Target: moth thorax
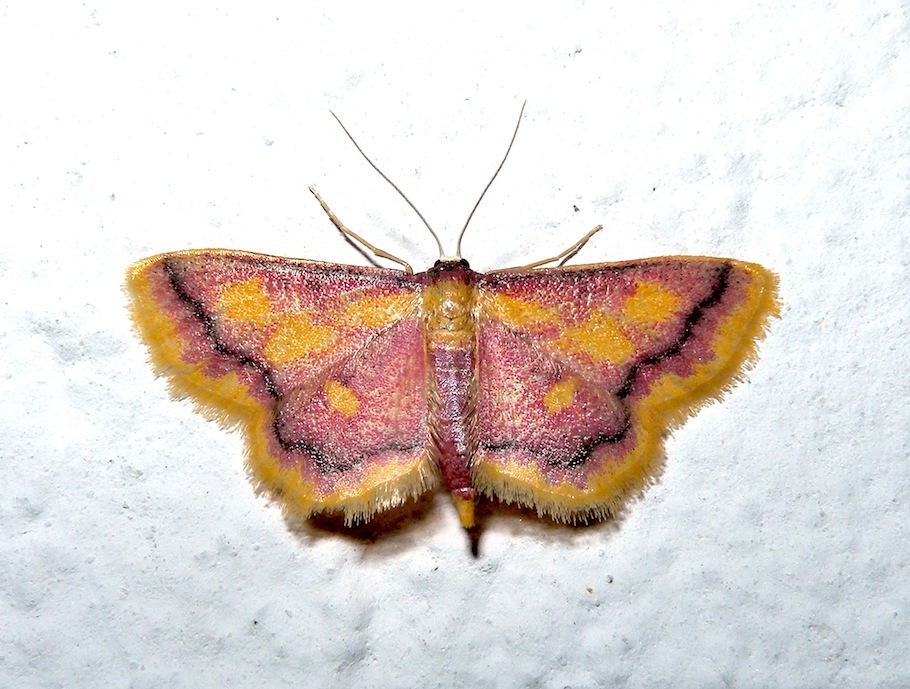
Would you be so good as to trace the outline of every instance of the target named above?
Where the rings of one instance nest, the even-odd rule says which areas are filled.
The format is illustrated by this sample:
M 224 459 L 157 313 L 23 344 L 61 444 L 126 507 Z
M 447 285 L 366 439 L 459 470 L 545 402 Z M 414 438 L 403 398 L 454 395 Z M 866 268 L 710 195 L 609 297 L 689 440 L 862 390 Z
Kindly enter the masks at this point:
M 456 279 L 447 279 L 428 285 L 423 294 L 423 300 L 427 337 L 431 346 L 446 349 L 463 348 L 472 344 L 474 339 L 474 300 L 475 290 L 466 282 Z

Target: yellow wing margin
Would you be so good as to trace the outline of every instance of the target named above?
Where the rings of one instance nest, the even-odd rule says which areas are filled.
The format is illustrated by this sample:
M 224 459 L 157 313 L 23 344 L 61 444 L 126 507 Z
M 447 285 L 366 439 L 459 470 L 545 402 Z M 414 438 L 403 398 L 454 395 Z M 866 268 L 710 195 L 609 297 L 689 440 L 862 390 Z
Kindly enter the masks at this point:
M 635 401 L 630 416 L 635 443 L 619 462 L 609 462 L 581 488 L 566 480 L 554 484 L 544 475 L 539 464 L 533 461 L 516 461 L 498 462 L 480 454 L 473 470 L 474 483 L 480 492 L 503 501 L 535 509 L 538 514 L 564 523 L 583 523 L 616 515 L 630 499 L 636 498 L 659 477 L 664 463 L 663 440 L 670 432 L 681 425 L 707 403 L 719 399 L 742 379 L 757 361 L 759 342 L 766 336 L 771 319 L 780 316 L 777 275 L 759 265 L 735 260 L 694 257 L 671 257 L 634 262 L 638 264 L 664 260 L 726 262 L 731 268 L 731 274 L 743 296 L 711 333 L 710 347 L 714 354 L 712 359 L 696 364 L 692 373 L 684 377 L 666 373 L 650 388 L 647 395 Z
M 173 308 L 175 300 L 161 274 L 162 263 L 169 259 L 192 260 L 222 260 L 247 259 L 285 264 L 289 259 L 231 250 L 190 250 L 159 255 L 140 260 L 128 268 L 125 288 L 129 297 L 134 328 L 146 343 L 155 372 L 166 377 L 172 396 L 178 399 L 190 398 L 199 413 L 229 429 L 238 427 L 244 430 L 247 438 L 247 467 L 256 488 L 269 490 L 289 517 L 306 518 L 321 512 L 342 512 L 346 524 L 365 522 L 379 512 L 398 506 L 435 487 L 439 480 L 428 451 L 421 457 L 369 467 L 356 483 L 347 485 L 343 482 L 327 495 L 320 492 L 315 484 L 293 469 L 282 466 L 270 447 L 269 438 L 273 422 L 273 410 L 254 395 L 234 370 L 215 377 L 206 373 L 207 361 L 188 361 L 186 350 L 192 343 L 184 333 L 191 316 L 177 314 Z M 344 272 L 350 267 L 316 262 L 305 262 L 309 265 Z M 419 296 L 415 293 L 410 303 L 403 305 L 405 310 L 419 308 Z M 404 275 L 398 271 L 377 270 L 377 274 Z M 355 268 L 361 272 L 373 269 Z

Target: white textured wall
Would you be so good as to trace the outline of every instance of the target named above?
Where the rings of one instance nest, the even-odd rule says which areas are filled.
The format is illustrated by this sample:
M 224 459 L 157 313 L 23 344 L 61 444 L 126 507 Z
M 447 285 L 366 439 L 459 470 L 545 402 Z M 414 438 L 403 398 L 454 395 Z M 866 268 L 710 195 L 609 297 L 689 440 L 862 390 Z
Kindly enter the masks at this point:
M 897 687 L 908 683 L 910 480 L 908 386 L 910 147 L 910 24 L 906 3 L 884 0 L 821 2 L 644 2 L 456 3 L 170 2 L 7 3 L 0 11 L 0 435 L 0 685 L 14 687 L 712 687 L 716 686 Z M 305 189 L 314 182 L 347 224 L 420 267 L 436 259 L 433 245 L 409 210 L 359 158 L 327 112 L 337 111 L 373 157 L 451 241 L 502 153 L 523 98 L 529 106 L 512 156 L 469 230 L 464 253 L 479 270 L 519 264 L 557 252 L 600 221 L 607 225 L 579 257 L 587 262 L 680 253 L 732 256 L 778 270 L 784 309 L 749 380 L 671 437 L 664 479 L 617 524 L 571 531 L 503 510 L 487 519 L 479 558 L 473 560 L 450 503 L 441 495 L 400 528 L 353 538 L 313 527 L 294 533 L 244 478 L 243 442 L 170 399 L 130 329 L 121 284 L 126 264 L 162 250 L 218 246 L 344 262 L 363 260 L 340 239 Z

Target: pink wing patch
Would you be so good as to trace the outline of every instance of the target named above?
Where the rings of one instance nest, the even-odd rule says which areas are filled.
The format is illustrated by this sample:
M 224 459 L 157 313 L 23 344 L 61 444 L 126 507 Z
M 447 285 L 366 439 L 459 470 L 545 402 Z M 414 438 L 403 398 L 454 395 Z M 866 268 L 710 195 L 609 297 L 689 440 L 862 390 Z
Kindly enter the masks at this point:
M 434 486 L 438 478 L 431 459 L 427 417 L 425 352 L 418 285 L 411 276 L 398 271 L 327 264 L 227 251 L 191 251 L 160 255 L 135 264 L 130 274 L 135 318 L 151 346 L 158 369 L 170 375 L 178 391 L 194 397 L 204 411 L 223 421 L 243 424 L 249 429 L 251 469 L 259 481 L 274 489 L 291 512 L 304 516 L 323 510 L 342 510 L 348 522 L 363 520 Z
M 479 450 L 473 467 L 475 483 L 486 494 L 533 507 L 560 520 L 576 521 L 613 514 L 628 496 L 642 490 L 660 470 L 662 437 L 704 402 L 721 394 L 754 354 L 754 342 L 763 331 L 768 316 L 776 312 L 775 278 L 760 266 L 731 260 L 683 257 L 532 271 L 503 271 L 484 275 L 479 283 L 478 364 L 477 426 Z

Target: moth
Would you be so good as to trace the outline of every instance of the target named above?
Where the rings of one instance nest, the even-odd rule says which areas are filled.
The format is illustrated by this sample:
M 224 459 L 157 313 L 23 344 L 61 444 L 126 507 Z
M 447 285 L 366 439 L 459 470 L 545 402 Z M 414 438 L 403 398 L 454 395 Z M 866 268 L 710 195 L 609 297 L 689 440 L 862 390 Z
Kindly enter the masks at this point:
M 778 311 L 776 275 L 755 263 L 720 258 L 675 256 L 576 266 L 563 265 L 599 227 L 560 256 L 525 267 L 477 273 L 460 257 L 461 236 L 455 256 L 442 256 L 429 270 L 415 274 L 404 261 L 377 249 L 344 226 L 311 187 L 335 227 L 376 254 L 401 264 L 401 269 L 344 265 L 219 249 L 170 252 L 138 261 L 127 271 L 133 318 L 159 373 L 168 375 L 175 395 L 192 397 L 207 416 L 247 430 L 249 468 L 255 483 L 269 488 L 288 513 L 304 518 L 320 512 L 342 512 L 348 525 L 363 521 L 442 485 L 451 495 L 464 528 L 475 526 L 474 505 L 481 497 L 522 505 L 560 522 L 577 523 L 610 517 L 654 480 L 663 465 L 663 438 L 705 403 L 723 395 L 756 359 L 756 344 Z M 517 134 L 517 125 L 506 153 L 471 214 L 503 166 Z M 358 150 L 424 219 L 403 193 L 376 167 L 351 137 Z

